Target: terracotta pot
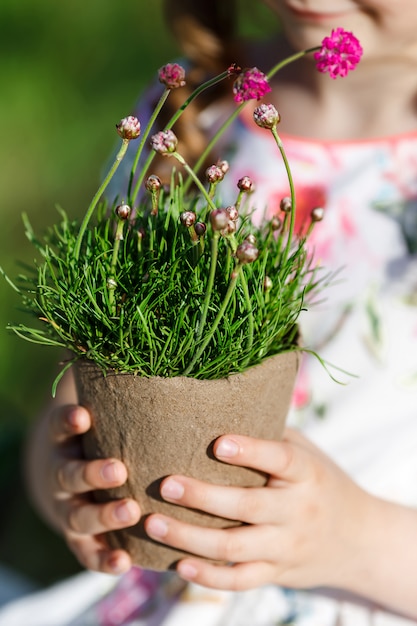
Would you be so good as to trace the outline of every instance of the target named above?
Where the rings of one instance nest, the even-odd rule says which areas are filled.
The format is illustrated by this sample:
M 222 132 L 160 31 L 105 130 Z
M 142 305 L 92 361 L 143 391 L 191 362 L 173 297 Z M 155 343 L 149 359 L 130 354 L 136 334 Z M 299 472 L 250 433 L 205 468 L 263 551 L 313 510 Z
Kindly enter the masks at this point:
M 198 380 L 186 377 L 162 378 L 157 377 L 147 378 L 124 374 L 104 374 L 90 361 L 79 361 L 74 367 L 80 403 L 90 411 L 94 426 L 84 439 L 85 454 L 89 458 L 117 457 L 123 460 L 127 466 L 129 478 L 126 484 L 119 488 L 95 494 L 99 501 L 129 496 L 139 501 L 143 515 L 141 522 L 132 528 L 108 533 L 110 545 L 127 549 L 132 555 L 134 563 L 148 569 L 162 570 L 169 569 L 184 553 L 154 542 L 143 531 L 143 518 L 153 512 L 159 512 L 198 525 L 223 528 L 238 525 L 234 522 L 164 502 L 159 495 L 159 486 L 162 479 L 171 474 L 184 474 L 218 484 L 246 486 L 259 486 L 265 483 L 267 477 L 251 469 L 230 466 L 216 460 L 211 451 L 213 442 L 224 433 L 236 433 L 274 440 L 281 437 L 293 389 L 299 361 L 299 353 L 290 351 L 270 358 L 243 373 L 216 380 Z

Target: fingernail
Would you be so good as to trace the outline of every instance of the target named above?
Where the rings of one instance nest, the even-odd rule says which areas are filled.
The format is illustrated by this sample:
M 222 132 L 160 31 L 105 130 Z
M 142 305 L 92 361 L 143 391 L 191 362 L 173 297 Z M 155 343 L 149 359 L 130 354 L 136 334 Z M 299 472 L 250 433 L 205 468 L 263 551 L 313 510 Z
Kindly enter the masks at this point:
M 118 481 L 119 477 L 118 464 L 115 462 L 108 462 L 101 467 L 100 473 L 103 479 L 107 482 L 113 483 Z
M 184 486 L 178 482 L 173 479 L 169 479 L 168 481 L 164 482 L 161 488 L 161 495 L 165 498 L 175 500 L 179 499 L 183 496 L 184 492 Z
M 160 518 L 155 518 L 153 517 L 148 520 L 146 527 L 146 530 L 149 535 L 159 538 L 162 538 L 166 536 L 168 532 L 168 526 L 165 521 Z
M 131 509 L 130 503 L 125 502 L 115 507 L 114 511 L 114 515 L 116 519 L 120 522 L 128 522 L 132 520 L 133 516 Z
M 192 565 L 188 563 L 179 563 L 177 567 L 177 571 L 179 575 L 183 578 L 187 580 L 191 580 L 195 578 L 197 574 L 197 569 Z
M 216 457 L 223 457 L 228 458 L 236 456 L 239 452 L 239 448 L 238 444 L 234 441 L 230 439 L 222 439 L 216 449 Z

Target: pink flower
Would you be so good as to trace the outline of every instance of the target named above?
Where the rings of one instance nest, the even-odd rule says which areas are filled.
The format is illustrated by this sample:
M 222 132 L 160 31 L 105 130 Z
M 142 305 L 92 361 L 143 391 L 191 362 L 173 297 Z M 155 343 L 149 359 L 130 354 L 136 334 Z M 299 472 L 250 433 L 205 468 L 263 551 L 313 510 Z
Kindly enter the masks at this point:
M 258 100 L 271 91 L 268 81 L 268 79 L 266 75 L 255 67 L 253 68 L 243 70 L 238 76 L 234 83 L 233 88 L 234 98 L 235 102 L 240 103 L 253 99 Z
M 181 87 L 186 84 L 185 77 L 185 71 L 183 67 L 176 63 L 169 63 L 159 69 L 158 75 L 159 77 L 159 81 L 166 86 L 167 89 L 173 89 Z
M 332 30 L 331 36 L 323 39 L 321 49 L 314 54 L 318 71 L 324 73 L 328 72 L 333 79 L 346 76 L 349 71 L 354 69 L 359 62 L 363 53 L 363 50 L 358 39 L 352 33 L 340 28 Z

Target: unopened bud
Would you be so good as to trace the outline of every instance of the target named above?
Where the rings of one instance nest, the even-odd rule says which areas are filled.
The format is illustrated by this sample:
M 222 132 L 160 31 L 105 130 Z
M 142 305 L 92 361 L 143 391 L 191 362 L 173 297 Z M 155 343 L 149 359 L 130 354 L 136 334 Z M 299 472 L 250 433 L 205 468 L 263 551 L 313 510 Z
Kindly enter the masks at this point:
M 205 235 L 207 226 L 202 222 L 196 222 L 194 226 L 194 228 L 195 232 L 198 237 L 202 237 Z
M 168 130 L 164 131 L 160 131 L 151 137 L 151 146 L 154 151 L 164 156 L 168 156 L 176 150 L 178 144 L 178 140 L 176 136 L 172 130 Z
M 264 281 L 264 291 L 267 292 L 271 289 L 273 285 L 273 281 L 272 280 L 269 276 L 265 276 Z
M 125 220 L 129 219 L 131 212 L 131 208 L 129 205 L 125 204 L 121 204 L 116 207 L 115 212 L 117 216 L 118 216 L 120 220 Z
M 129 116 L 122 119 L 116 126 L 117 131 L 120 137 L 127 140 L 130 140 L 138 138 L 140 134 L 141 126 L 139 120 L 134 116 Z
M 181 224 L 187 228 L 189 228 L 194 224 L 196 219 L 196 215 L 194 212 L 190 211 L 183 211 L 180 216 L 180 220 Z
M 262 128 L 272 129 L 278 124 L 280 120 L 280 116 L 278 112 L 275 107 L 271 104 L 262 104 L 254 110 L 253 115 L 254 120 L 257 125 Z
M 253 262 L 258 258 L 259 252 L 255 245 L 246 240 L 239 245 L 236 251 L 236 256 L 241 264 L 245 264 Z
M 254 189 L 254 184 L 252 180 L 249 176 L 245 176 L 238 180 L 237 185 L 239 189 L 240 190 L 247 193 L 251 193 Z
M 236 231 L 236 222 L 231 220 L 229 220 L 225 228 L 223 228 L 220 232 L 222 236 L 226 237 L 231 235 L 235 233 Z
M 146 179 L 145 184 L 145 188 L 150 192 L 155 192 L 159 191 L 162 187 L 162 183 L 160 178 L 156 175 L 151 175 Z
M 228 161 L 226 160 L 219 160 L 216 165 L 222 170 L 223 174 L 226 174 L 229 170 L 230 166 Z
M 183 67 L 176 63 L 168 63 L 159 69 L 158 74 L 159 81 L 166 86 L 167 89 L 173 89 L 181 87 L 186 84 L 185 77 L 185 71 Z
M 213 230 L 220 231 L 226 227 L 229 221 L 229 217 L 227 211 L 224 209 L 213 209 L 210 214 L 210 220 Z
M 324 209 L 321 207 L 315 207 L 311 212 L 311 219 L 313 222 L 317 222 L 322 221 L 322 220 L 324 216 Z
M 205 173 L 207 181 L 212 184 L 218 183 L 218 182 L 222 181 L 224 177 L 224 173 L 222 169 L 217 165 L 213 165 L 209 167 L 208 167 Z
M 270 224 L 272 231 L 276 231 L 280 230 L 281 226 L 282 226 L 282 222 L 279 217 L 274 215 L 271 220 L 270 223 Z
M 235 222 L 236 221 L 237 221 L 239 217 L 239 213 L 237 208 L 233 205 L 226 207 L 226 210 L 228 214 L 230 220 Z
M 246 241 L 254 245 L 256 244 L 256 238 L 253 234 L 249 234 L 246 238 L 245 241 Z
M 288 213 L 290 213 L 292 208 L 291 198 L 289 197 L 285 197 L 281 199 L 280 204 L 280 208 L 283 212 Z

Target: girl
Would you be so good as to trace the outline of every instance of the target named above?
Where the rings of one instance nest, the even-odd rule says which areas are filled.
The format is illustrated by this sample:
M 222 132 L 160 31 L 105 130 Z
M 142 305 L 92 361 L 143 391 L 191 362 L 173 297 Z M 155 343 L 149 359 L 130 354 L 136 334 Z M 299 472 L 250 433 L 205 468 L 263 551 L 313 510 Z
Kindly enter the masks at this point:
M 229 434 L 217 440 L 214 451 L 219 461 L 256 468 L 270 475 L 266 488 L 247 490 L 212 485 L 183 476 L 167 477 L 160 488 L 166 500 L 246 523 L 232 531 L 197 528 L 160 515 L 149 516 L 145 526 L 150 537 L 194 554 L 178 563 L 177 572 L 183 580 L 225 592 L 214 595 L 221 608 L 207 623 L 250 624 L 405 624 L 417 618 L 417 333 L 416 314 L 417 258 L 417 41 L 415 35 L 417 4 L 412 0 L 263 0 L 284 30 L 270 41 L 242 42 L 235 33 L 236 9 L 233 2 L 178 0 L 166 3 L 167 19 L 190 62 L 189 81 L 197 81 L 235 62 L 268 70 L 276 60 L 296 51 L 314 46 L 338 26 L 354 32 L 365 50 L 362 62 L 347 79 L 334 81 L 315 71 L 309 56 L 284 69 L 272 82 L 271 98 L 281 113 L 280 130 L 293 171 L 297 192 L 299 217 L 307 216 L 318 204 L 325 208 L 325 220 L 313 231 L 313 247 L 328 269 L 344 268 L 339 284 L 328 290 L 327 301 L 310 313 L 302 329 L 306 344 L 318 349 L 324 359 L 358 375 L 342 387 L 331 381 L 315 361 L 306 359 L 299 378 L 291 419 L 304 433 L 289 428 L 282 443 L 272 443 Z M 89 491 L 123 484 L 128 474 L 118 459 L 84 461 L 77 446 L 77 436 L 90 428 L 90 416 L 79 406 L 70 372 L 55 402 L 34 431 L 29 447 L 28 474 L 34 501 L 43 515 L 60 531 L 82 564 L 92 570 L 120 574 L 132 566 L 128 553 L 107 548 L 103 535 L 106 531 L 135 524 L 142 515 L 136 502 L 128 500 L 92 505 Z M 249 106 L 234 125 L 230 181 L 245 173 L 253 177 L 264 195 L 254 199 L 259 208 L 268 200 L 268 212 L 278 211 L 279 199 L 288 194 L 284 172 L 278 172 L 267 135 L 249 123 Z M 198 108 L 191 109 L 181 128 L 176 128 L 190 161 L 200 151 L 200 143 L 228 112 L 230 96 L 221 88 Z M 175 604 L 164 624 L 201 622 L 209 614 L 196 606 Z M 135 611 L 128 613 L 113 624 L 133 623 Z M 197 557 L 231 562 L 232 566 L 216 565 Z M 188 594 L 197 593 L 200 587 L 190 584 Z M 316 588 L 306 594 L 288 590 Z M 139 571 L 134 569 L 126 576 L 132 581 Z

